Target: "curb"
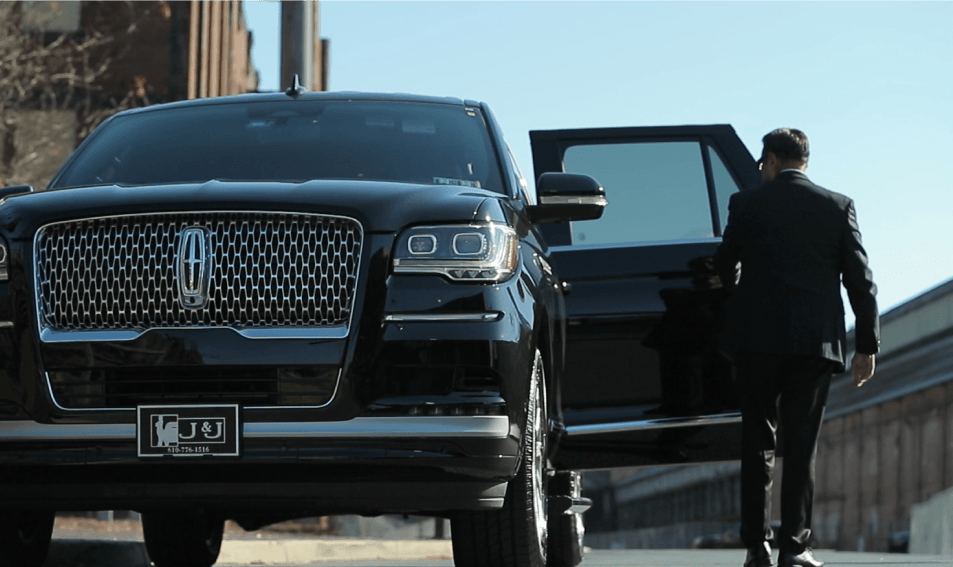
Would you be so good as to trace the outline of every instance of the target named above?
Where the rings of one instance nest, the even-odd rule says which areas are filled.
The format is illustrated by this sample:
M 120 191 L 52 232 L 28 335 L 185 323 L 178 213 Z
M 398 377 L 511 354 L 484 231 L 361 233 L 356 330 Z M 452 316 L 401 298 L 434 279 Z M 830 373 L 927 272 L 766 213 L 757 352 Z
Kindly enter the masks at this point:
M 365 561 L 381 559 L 396 560 L 427 560 L 452 558 L 452 543 L 448 540 L 396 540 L 392 541 L 353 539 L 307 540 L 275 540 L 251 541 L 226 539 L 223 543 L 217 564 L 255 565 L 317 565 L 332 561 Z M 151 567 L 144 543 L 140 541 L 128 541 L 97 539 L 53 539 L 44 567 Z
M 401 540 L 395 541 L 344 539 L 329 540 L 251 541 L 224 540 L 218 562 L 227 564 L 260 565 L 292 564 L 299 565 L 319 564 L 324 562 L 348 560 L 353 561 L 382 559 L 405 560 L 452 559 L 452 543 L 448 540 Z

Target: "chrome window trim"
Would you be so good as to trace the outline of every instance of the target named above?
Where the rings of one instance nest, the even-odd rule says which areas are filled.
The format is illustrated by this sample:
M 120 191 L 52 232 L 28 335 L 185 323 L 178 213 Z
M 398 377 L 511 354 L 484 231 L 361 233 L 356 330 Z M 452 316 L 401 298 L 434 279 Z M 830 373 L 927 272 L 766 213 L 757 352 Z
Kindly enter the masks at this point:
M 702 238 L 679 240 L 651 241 L 596 244 L 576 244 L 551 246 L 549 251 L 563 251 L 583 249 L 606 249 L 635 248 L 657 246 L 667 246 L 689 244 L 704 244 L 719 243 L 723 240 L 721 236 L 714 236 Z
M 293 406 L 244 406 L 243 409 L 254 410 L 285 410 L 308 409 L 318 409 L 326 407 L 334 401 L 340 387 L 343 370 L 339 369 L 336 377 L 334 389 L 328 401 L 321 405 Z M 53 392 L 51 381 L 47 371 L 44 375 L 50 399 L 57 409 L 67 412 L 137 411 L 137 407 L 123 408 L 65 408 L 58 403 Z M 169 404 L 172 405 L 182 405 L 180 404 Z
M 501 320 L 504 314 L 500 312 L 487 312 L 485 313 L 436 314 L 399 314 L 385 315 L 384 320 L 385 323 L 405 323 L 428 322 L 493 322 Z
M 323 422 L 256 422 L 243 424 L 243 439 L 288 439 L 292 438 L 349 439 L 440 438 L 454 437 L 503 439 L 508 436 L 510 423 L 508 416 L 432 416 L 428 417 L 386 417 L 376 418 L 360 417 L 345 421 Z M 27 420 L 16 421 L 0 421 L 0 441 L 7 442 L 50 441 L 54 440 L 73 441 L 133 441 L 136 437 L 136 424 L 43 424 Z
M 715 425 L 720 425 L 741 423 L 741 413 L 724 414 L 689 417 L 665 418 L 578 425 L 570 425 L 566 427 L 567 435 L 572 436 L 579 436 L 603 434 L 636 432 L 641 431 Z
M 346 338 L 352 326 L 357 299 L 361 283 L 361 271 L 362 261 L 365 250 L 365 234 L 364 227 L 358 219 L 342 215 L 278 210 L 224 210 L 165 211 L 86 217 L 52 222 L 43 225 L 34 233 L 33 246 L 33 262 L 34 274 L 39 274 L 39 256 L 36 252 L 41 234 L 49 227 L 83 221 L 92 221 L 108 219 L 170 215 L 209 214 L 248 214 L 299 215 L 338 219 L 354 223 L 360 231 L 361 239 L 361 246 L 355 270 L 355 286 L 353 292 L 355 304 L 351 306 L 347 323 L 342 332 L 339 326 L 329 326 L 317 328 L 291 335 L 286 335 L 279 333 L 264 333 L 265 329 L 257 328 L 213 327 L 171 327 L 175 329 L 231 329 L 248 338 L 255 339 L 267 338 L 288 339 L 325 339 Z M 72 338 L 78 332 L 72 331 L 54 331 L 43 324 L 41 299 L 38 287 L 39 283 L 34 276 L 34 296 L 37 327 L 40 331 L 40 339 L 44 342 L 117 341 L 134 340 L 152 328 L 141 331 L 80 331 L 79 333 L 118 333 L 118 337 L 92 338 L 88 335 Z M 329 334 L 316 333 L 319 329 Z M 308 328 L 298 328 L 294 331 L 304 330 Z

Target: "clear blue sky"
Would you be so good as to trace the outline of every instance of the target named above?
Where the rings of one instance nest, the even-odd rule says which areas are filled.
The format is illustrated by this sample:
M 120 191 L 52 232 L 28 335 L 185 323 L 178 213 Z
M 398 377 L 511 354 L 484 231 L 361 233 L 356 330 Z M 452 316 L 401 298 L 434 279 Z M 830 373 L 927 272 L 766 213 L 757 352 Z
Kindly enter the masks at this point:
M 777 126 L 802 128 L 811 139 L 812 155 L 807 173 L 817 183 L 856 199 L 859 222 L 884 311 L 953 277 L 953 2 L 802 2 L 792 3 L 728 2 L 353 2 L 321 0 L 319 33 L 330 42 L 330 89 L 446 95 L 485 101 L 493 109 L 526 175 L 533 176 L 528 130 L 579 127 L 731 123 L 754 156 L 760 155 L 761 136 Z M 254 36 L 253 59 L 262 76 L 261 90 L 278 89 L 279 2 L 245 1 L 246 18 Z

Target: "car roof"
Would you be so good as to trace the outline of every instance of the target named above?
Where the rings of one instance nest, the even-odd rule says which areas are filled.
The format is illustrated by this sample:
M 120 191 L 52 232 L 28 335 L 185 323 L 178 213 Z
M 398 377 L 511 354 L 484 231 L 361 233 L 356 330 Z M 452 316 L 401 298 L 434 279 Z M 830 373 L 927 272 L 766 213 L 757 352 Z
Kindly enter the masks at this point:
M 324 91 L 318 92 L 305 91 L 299 94 L 293 95 L 282 92 L 250 93 L 237 95 L 201 98 L 162 104 L 158 104 L 124 111 L 118 114 L 127 115 L 173 108 L 211 106 L 236 103 L 255 102 L 267 102 L 322 101 L 382 101 L 427 103 L 474 107 L 482 106 L 480 102 L 452 97 L 441 97 L 400 93 L 376 93 L 349 91 L 329 92 Z

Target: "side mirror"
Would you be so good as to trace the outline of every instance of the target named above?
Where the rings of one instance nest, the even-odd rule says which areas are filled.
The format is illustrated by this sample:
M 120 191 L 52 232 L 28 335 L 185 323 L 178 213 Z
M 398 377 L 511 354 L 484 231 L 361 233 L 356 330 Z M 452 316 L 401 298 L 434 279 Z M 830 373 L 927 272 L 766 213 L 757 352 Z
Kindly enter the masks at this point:
M 12 195 L 27 193 L 32 193 L 34 190 L 31 185 L 14 185 L 12 186 L 0 187 L 0 199 L 2 199 Z
M 539 204 L 528 208 L 529 217 L 534 223 L 591 220 L 600 218 L 608 202 L 605 195 L 605 189 L 593 178 L 587 175 L 566 173 L 544 173 L 539 178 L 536 185 Z

